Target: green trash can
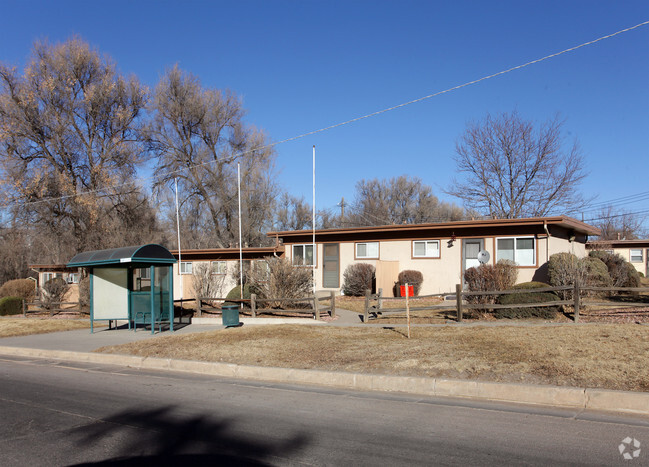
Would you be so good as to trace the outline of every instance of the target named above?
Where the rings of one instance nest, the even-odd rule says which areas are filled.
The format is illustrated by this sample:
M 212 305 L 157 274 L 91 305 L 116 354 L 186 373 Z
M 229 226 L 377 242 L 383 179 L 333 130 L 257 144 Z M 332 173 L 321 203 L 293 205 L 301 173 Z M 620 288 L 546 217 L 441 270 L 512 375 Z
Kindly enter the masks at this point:
M 227 327 L 235 327 L 240 326 L 239 315 L 239 305 L 222 305 L 222 324 Z

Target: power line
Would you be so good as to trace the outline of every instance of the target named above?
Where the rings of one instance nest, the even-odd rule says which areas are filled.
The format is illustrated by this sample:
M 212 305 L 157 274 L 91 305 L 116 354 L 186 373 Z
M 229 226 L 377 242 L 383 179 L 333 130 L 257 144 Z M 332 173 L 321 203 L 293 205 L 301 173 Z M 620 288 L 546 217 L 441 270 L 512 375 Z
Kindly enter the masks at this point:
M 613 199 L 608 201 L 596 203 L 591 204 L 586 206 L 588 208 L 580 211 L 589 212 L 595 211 L 609 207 L 614 207 L 618 205 L 624 205 L 637 202 L 642 201 L 649 199 L 649 190 L 648 192 L 644 192 Z
M 584 220 L 584 222 L 591 222 L 601 220 L 605 220 L 622 217 L 627 216 L 639 215 L 644 214 L 649 214 L 649 208 L 641 211 L 623 213 L 619 214 L 612 215 L 602 216 L 596 218 L 592 218 Z
M 341 122 L 265 145 L 254 148 L 250 150 L 238 153 L 229 159 L 233 161 L 240 157 L 260 150 L 267 149 L 283 144 L 327 131 L 373 117 L 417 103 L 491 79 L 562 55 L 636 29 L 649 24 L 648 20 L 635 25 L 598 38 L 528 62 L 473 80 L 412 100 L 367 114 Z M 186 170 L 193 168 L 200 167 L 217 162 L 225 163 L 230 162 L 226 159 L 225 161 L 210 161 L 176 170 L 150 177 L 143 177 L 136 179 L 140 181 L 159 180 L 177 175 Z M 110 187 L 54 198 L 24 203 L 16 203 L 16 205 L 26 205 L 66 199 L 102 191 Z M 129 183 L 115 185 L 111 188 L 119 188 Z M 11 205 L 2 205 L 3 209 Z

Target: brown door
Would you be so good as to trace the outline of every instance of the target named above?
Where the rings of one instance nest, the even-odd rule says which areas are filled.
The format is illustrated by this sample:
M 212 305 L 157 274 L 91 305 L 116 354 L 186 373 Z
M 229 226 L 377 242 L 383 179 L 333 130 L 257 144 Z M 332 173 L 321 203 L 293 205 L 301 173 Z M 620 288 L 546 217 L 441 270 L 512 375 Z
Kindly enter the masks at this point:
M 330 244 L 323 244 L 323 288 L 340 288 L 339 277 L 339 243 L 332 243 Z

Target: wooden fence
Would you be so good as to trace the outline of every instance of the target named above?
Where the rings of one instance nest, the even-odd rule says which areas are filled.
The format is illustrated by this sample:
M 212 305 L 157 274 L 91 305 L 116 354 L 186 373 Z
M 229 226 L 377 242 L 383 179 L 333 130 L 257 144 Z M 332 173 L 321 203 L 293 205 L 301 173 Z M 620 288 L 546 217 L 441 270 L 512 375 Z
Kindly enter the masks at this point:
M 327 312 L 332 318 L 336 316 L 335 307 L 335 292 L 323 291 L 310 296 L 299 298 L 258 298 L 256 294 L 252 294 L 250 299 L 207 298 L 196 298 L 196 308 L 198 313 L 198 317 L 202 317 L 202 312 L 221 313 L 221 307 L 213 305 L 214 302 L 229 302 L 242 305 L 249 304 L 252 317 L 256 317 L 261 314 L 294 313 L 307 313 L 312 315 L 315 319 L 320 320 L 322 313 Z M 303 303 L 308 303 L 310 307 L 304 308 L 273 308 L 284 303 L 290 304 Z M 270 307 L 263 307 L 262 304 L 270 304 Z M 328 301 L 329 304 L 322 303 Z
M 80 316 L 89 314 L 83 310 L 79 302 L 52 302 L 47 305 L 39 301 L 35 301 L 29 302 L 23 299 L 22 304 L 23 317 L 27 317 L 30 314 L 38 314 L 49 313 L 49 317 L 52 317 L 61 313 L 75 313 Z
M 462 322 L 464 310 L 484 310 L 534 308 L 560 306 L 572 306 L 574 322 L 579 322 L 580 315 L 589 307 L 610 307 L 614 308 L 625 307 L 643 307 L 649 309 L 649 295 L 646 301 L 602 301 L 584 300 L 583 296 L 589 292 L 617 294 L 632 294 L 649 293 L 649 287 L 635 288 L 609 287 L 597 287 L 581 286 L 576 283 L 570 286 L 547 287 L 530 289 L 518 289 L 499 291 L 463 291 L 460 284 L 456 284 L 456 290 L 452 292 L 413 297 L 410 299 L 418 299 L 438 297 L 454 296 L 456 302 L 452 304 L 429 305 L 418 307 L 409 307 L 410 311 L 425 311 L 454 310 L 458 322 Z M 567 299 L 535 303 L 506 304 L 488 303 L 467 303 L 467 297 L 490 297 L 511 294 L 529 294 L 551 292 L 567 292 L 571 298 Z M 383 308 L 383 302 L 393 300 L 401 300 L 405 302 L 405 297 L 383 297 L 381 288 L 378 294 L 371 294 L 369 290 L 365 294 L 364 323 L 368 322 L 371 314 L 375 319 L 379 314 L 402 313 L 406 312 L 406 308 Z

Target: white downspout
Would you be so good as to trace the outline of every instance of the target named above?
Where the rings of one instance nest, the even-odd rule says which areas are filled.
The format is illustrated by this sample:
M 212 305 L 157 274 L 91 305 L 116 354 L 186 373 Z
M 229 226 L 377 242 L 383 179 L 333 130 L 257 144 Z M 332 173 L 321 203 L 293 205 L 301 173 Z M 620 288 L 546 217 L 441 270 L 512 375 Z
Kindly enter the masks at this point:
M 543 224 L 543 225 L 546 235 L 546 262 L 549 262 L 549 242 L 550 234 L 549 230 L 547 226 L 547 222 L 545 220 Z

